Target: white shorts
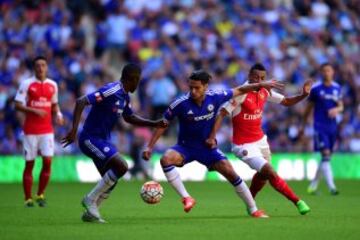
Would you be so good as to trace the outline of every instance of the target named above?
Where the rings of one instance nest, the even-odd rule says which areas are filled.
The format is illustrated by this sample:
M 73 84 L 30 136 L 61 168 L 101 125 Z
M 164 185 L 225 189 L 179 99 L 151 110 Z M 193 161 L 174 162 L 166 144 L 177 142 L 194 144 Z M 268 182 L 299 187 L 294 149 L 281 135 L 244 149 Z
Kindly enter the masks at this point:
M 55 134 L 51 133 L 50 134 L 28 135 L 24 135 L 23 140 L 23 144 L 25 159 L 26 161 L 33 160 L 37 157 L 38 153 L 42 156 L 47 157 L 52 157 L 54 154 L 54 135 Z
M 246 163 L 253 169 L 257 171 L 260 171 L 263 166 L 270 160 L 271 154 L 270 148 L 268 143 L 267 141 L 267 137 L 265 134 L 264 137 L 257 141 L 240 145 L 237 145 L 233 144 L 232 151 L 236 156 Z

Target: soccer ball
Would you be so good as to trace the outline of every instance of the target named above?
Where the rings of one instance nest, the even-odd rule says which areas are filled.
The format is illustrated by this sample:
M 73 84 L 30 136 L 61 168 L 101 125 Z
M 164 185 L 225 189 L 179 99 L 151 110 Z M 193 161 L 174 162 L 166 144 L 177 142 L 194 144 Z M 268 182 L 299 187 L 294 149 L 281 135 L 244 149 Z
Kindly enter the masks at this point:
M 157 182 L 153 181 L 149 181 L 145 183 L 142 186 L 140 193 L 140 195 L 144 202 L 145 202 L 149 204 L 155 204 L 159 203 L 162 198 L 164 194 L 164 192 L 162 186 Z

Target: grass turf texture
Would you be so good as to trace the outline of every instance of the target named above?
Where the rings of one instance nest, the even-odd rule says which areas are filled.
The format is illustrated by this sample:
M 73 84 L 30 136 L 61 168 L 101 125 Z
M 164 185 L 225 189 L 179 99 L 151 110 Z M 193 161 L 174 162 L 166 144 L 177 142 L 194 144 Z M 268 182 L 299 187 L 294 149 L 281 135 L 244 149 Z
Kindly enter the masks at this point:
M 36 207 L 26 209 L 23 205 L 22 187 L 18 184 L 0 184 L 1 193 L 0 204 L 0 239 L 4 240 L 13 239 L 84 239 L 88 240 L 95 239 L 185 239 L 189 240 L 196 239 L 242 239 L 290 240 L 303 239 L 359 239 L 360 231 L 360 181 L 336 181 L 341 194 L 337 196 L 330 196 L 325 187 L 320 188 L 321 194 L 317 196 L 311 196 L 306 193 L 307 182 L 290 182 L 290 186 L 309 204 L 312 210 L 309 215 L 301 216 L 293 205 L 268 185 L 263 190 L 257 197 L 258 206 L 263 209 L 270 215 L 270 219 L 253 219 L 246 215 L 244 205 L 235 193 L 230 185 L 224 182 L 212 182 L 186 183 L 188 190 L 197 200 L 197 204 L 193 210 L 187 214 L 183 212 L 182 205 L 179 198 L 167 183 L 162 183 L 166 194 L 159 205 L 147 205 L 140 199 L 139 192 L 142 182 L 125 182 L 121 181 L 109 199 L 103 204 L 101 211 L 103 218 L 107 220 L 108 224 L 83 223 L 80 219 L 83 210 L 80 205 L 80 201 L 85 193 L 90 190 L 93 184 L 83 184 L 73 183 L 69 184 L 51 183 L 47 191 L 48 206 L 44 208 Z

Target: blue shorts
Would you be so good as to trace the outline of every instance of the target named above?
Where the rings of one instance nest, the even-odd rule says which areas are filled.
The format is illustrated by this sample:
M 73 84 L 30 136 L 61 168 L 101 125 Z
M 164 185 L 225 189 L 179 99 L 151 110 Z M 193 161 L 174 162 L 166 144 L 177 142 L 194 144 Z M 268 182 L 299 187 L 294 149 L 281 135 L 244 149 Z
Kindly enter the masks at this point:
M 337 133 L 335 132 L 328 132 L 315 130 L 314 135 L 314 147 L 316 151 L 320 151 L 325 149 L 329 149 L 332 152 L 337 139 Z
M 115 146 L 103 139 L 95 137 L 89 136 L 83 133 L 82 132 L 79 136 L 79 141 L 78 139 L 79 146 L 82 152 L 87 156 L 92 159 L 100 173 L 101 173 L 108 161 L 113 156 L 118 153 L 118 152 Z
M 195 160 L 204 165 L 209 169 L 211 168 L 213 164 L 219 161 L 223 160 L 227 160 L 227 158 L 223 152 L 217 148 L 211 149 L 206 149 L 208 148 L 201 149 L 193 148 L 177 144 L 173 146 L 170 148 L 181 154 L 184 158 L 184 165 L 191 162 Z

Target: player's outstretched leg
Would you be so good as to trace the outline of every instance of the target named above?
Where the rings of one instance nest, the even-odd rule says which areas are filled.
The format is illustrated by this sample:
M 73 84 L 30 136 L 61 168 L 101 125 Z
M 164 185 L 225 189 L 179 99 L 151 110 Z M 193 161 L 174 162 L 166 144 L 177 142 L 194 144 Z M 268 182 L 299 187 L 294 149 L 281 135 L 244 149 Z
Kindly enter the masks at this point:
M 38 191 L 37 193 L 36 200 L 37 204 L 41 207 L 45 207 L 47 202 L 46 201 L 44 194 L 44 193 L 49 181 L 51 172 L 51 161 L 52 161 L 51 157 L 43 157 L 43 162 L 42 169 L 40 174 Z
M 283 179 L 277 175 L 277 174 L 271 166 L 271 165 L 267 163 L 261 169 L 260 173 L 269 180 L 270 183 L 272 187 L 284 196 L 295 204 L 300 214 L 304 215 L 305 214 L 311 211 L 308 205 L 296 195 L 293 191 Z
M 253 177 L 251 183 L 250 187 L 250 191 L 253 197 L 254 198 L 255 198 L 257 194 L 265 185 L 267 180 L 263 178 L 259 172 L 256 172 Z
M 221 160 L 212 165 L 212 169 L 213 169 L 217 171 L 221 174 L 233 185 L 238 196 L 243 200 L 246 205 L 248 213 L 253 217 L 258 218 L 266 218 L 268 217 L 263 210 L 258 210 L 254 199 L 252 196 L 250 191 L 245 182 L 237 175 L 232 166 L 227 160 Z
M 182 156 L 177 152 L 171 149 L 170 148 L 164 155 L 161 159 L 161 165 L 164 173 L 169 183 L 176 191 L 182 198 L 182 202 L 184 206 L 184 211 L 186 212 L 190 212 L 193 207 L 195 206 L 196 202 L 196 200 L 190 196 L 185 187 L 175 166 L 178 165 L 178 166 L 182 164 L 183 160 Z
M 316 195 L 317 193 L 317 191 L 320 179 L 321 179 L 321 164 L 323 163 L 320 163 L 318 167 L 314 178 L 310 183 L 309 188 L 308 186 L 307 192 L 312 195 Z
M 104 200 L 108 199 L 111 193 L 115 188 L 118 182 L 114 182 L 116 183 L 109 189 L 105 192 L 100 195 L 96 202 L 97 207 L 99 208 L 101 204 Z
M 85 209 L 87 213 L 83 215 L 82 219 L 85 221 L 88 219 L 86 215 L 91 215 L 99 222 L 105 222 L 101 217 L 99 212 L 97 203 L 100 196 L 106 193 L 110 193 L 109 189 L 110 189 L 115 185 L 119 178 L 125 174 L 128 169 L 126 162 L 123 160 L 119 154 L 114 155 L 108 162 L 104 169 L 109 169 L 104 173 L 102 178 L 97 184 L 91 191 L 91 192 L 84 197 L 82 201 L 82 204 Z
M 23 186 L 25 197 L 25 207 L 32 207 L 34 206 L 34 202 L 32 198 L 32 189 L 33 179 L 32 172 L 34 164 L 34 160 L 30 160 L 32 161 L 26 161 L 25 170 L 24 168 L 23 177 Z
M 330 150 L 327 149 L 322 152 L 322 156 L 321 165 L 320 165 L 322 173 L 324 177 L 329 190 L 332 195 L 338 195 L 339 193 L 335 185 L 334 179 L 331 166 L 330 163 L 331 158 L 331 154 Z
M 104 221 L 101 217 L 97 204 L 96 204 L 98 199 L 103 193 L 107 191 L 114 185 L 117 180 L 117 176 L 115 175 L 114 171 L 110 169 L 104 174 L 102 178 L 97 184 L 91 191 L 91 192 L 84 197 L 81 202 L 86 211 L 83 215 L 82 219 L 85 221 L 90 222 L 98 221 L 99 222 L 104 222 Z

